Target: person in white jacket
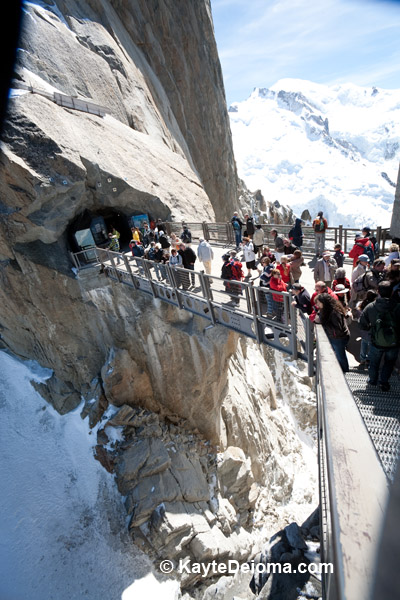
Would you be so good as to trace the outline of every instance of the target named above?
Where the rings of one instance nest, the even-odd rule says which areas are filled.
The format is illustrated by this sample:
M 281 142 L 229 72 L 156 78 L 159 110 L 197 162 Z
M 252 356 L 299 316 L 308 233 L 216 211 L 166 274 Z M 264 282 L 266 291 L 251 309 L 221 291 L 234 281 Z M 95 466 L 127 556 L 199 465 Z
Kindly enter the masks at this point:
M 264 232 L 262 229 L 261 225 L 257 224 L 253 237 L 254 251 L 257 252 L 258 258 L 259 259 L 261 258 L 263 243 L 264 245 Z
M 197 254 L 199 261 L 203 263 L 206 274 L 210 275 L 211 273 L 212 260 L 214 256 L 212 248 L 210 244 L 201 237 L 199 240 L 199 245 L 197 250 Z
M 243 250 L 244 258 L 248 272 L 246 278 L 250 278 L 251 274 L 251 270 L 258 270 L 255 264 L 255 259 L 256 257 L 254 251 L 254 247 L 252 242 L 250 238 L 246 237 L 243 240 Z

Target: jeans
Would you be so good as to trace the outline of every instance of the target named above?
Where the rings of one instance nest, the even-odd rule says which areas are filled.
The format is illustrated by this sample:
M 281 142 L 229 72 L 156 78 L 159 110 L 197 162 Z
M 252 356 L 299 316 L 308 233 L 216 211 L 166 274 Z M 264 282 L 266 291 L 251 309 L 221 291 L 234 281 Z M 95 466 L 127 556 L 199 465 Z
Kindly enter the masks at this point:
M 323 233 L 315 233 L 315 254 L 318 255 L 322 255 L 323 252 L 325 248 L 325 232 L 321 232 Z
M 349 367 L 348 360 L 346 354 L 346 347 L 350 338 L 348 337 L 344 338 L 328 338 L 334 351 L 337 359 L 343 372 L 349 372 Z
M 236 246 L 238 249 L 240 245 L 242 240 L 242 235 L 241 230 L 236 230 L 236 229 L 234 230 L 235 234 Z
M 380 364 L 383 356 L 383 365 L 380 374 L 379 381 L 382 385 L 388 383 L 390 377 L 396 363 L 397 357 L 399 352 L 399 348 L 381 349 L 376 347 L 371 343 L 369 351 L 369 365 L 368 369 L 370 382 L 374 383 L 378 383 L 379 370 Z
M 360 361 L 365 361 L 370 358 L 369 357 L 370 341 L 365 339 L 361 339 L 360 357 Z

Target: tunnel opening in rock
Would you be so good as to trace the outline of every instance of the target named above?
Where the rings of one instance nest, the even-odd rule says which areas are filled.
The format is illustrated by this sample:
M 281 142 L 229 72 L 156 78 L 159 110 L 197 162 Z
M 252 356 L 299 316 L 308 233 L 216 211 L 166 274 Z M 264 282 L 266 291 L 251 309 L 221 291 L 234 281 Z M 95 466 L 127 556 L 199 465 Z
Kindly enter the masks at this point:
M 101 247 L 107 247 L 109 243 L 109 239 L 108 234 L 112 232 L 114 228 L 120 235 L 119 241 L 121 251 L 129 251 L 129 243 L 132 237 L 131 227 L 135 224 L 141 226 L 145 221 L 149 222 L 153 217 L 144 210 L 139 214 L 138 210 L 130 213 L 109 207 L 96 210 L 85 210 L 76 217 L 68 227 L 67 233 L 70 249 L 74 252 L 78 252 L 94 246 Z

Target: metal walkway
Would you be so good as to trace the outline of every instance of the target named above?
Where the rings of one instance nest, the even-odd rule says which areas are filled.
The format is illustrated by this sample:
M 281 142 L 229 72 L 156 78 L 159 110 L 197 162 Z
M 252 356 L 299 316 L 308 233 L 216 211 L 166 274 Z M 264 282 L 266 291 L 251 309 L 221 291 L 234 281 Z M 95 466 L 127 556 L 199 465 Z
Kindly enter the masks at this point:
M 400 452 L 400 379 L 394 375 L 390 380 L 391 388 L 390 392 L 382 392 L 379 386 L 372 386 L 367 384 L 368 375 L 367 370 L 352 369 L 346 375 L 346 379 L 376 449 L 388 478 L 393 480 L 396 467 Z

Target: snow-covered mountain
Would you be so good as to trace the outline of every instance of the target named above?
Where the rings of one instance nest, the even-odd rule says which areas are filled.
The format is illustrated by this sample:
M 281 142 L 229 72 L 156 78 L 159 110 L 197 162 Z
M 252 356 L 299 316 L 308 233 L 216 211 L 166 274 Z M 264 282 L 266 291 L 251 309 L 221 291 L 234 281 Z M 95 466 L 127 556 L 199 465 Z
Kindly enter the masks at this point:
M 351 84 L 327 86 L 297 79 L 282 79 L 269 89 L 256 88 L 246 101 L 232 104 L 229 110 L 235 153 L 239 174 L 251 190 L 261 189 L 267 200 L 277 200 L 291 207 L 298 216 L 307 208 L 313 216 L 322 209 L 330 224 L 357 228 L 367 224 L 389 227 L 400 156 L 400 90 L 387 90 L 361 87 Z

